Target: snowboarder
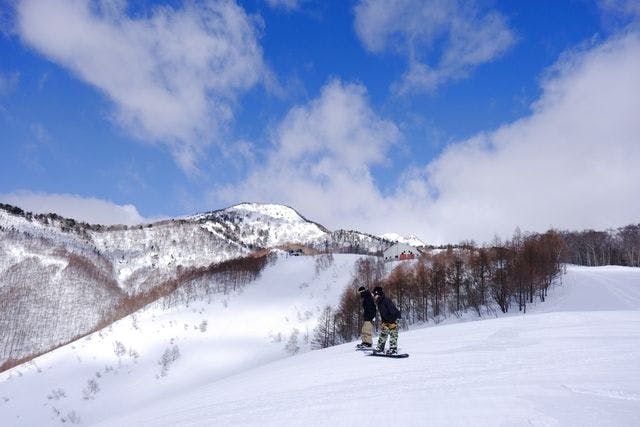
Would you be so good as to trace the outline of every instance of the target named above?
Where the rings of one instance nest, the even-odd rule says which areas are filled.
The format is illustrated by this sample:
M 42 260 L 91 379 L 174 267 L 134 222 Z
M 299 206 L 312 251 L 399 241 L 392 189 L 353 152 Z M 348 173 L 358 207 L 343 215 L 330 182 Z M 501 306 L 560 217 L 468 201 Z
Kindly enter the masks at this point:
M 374 351 L 383 353 L 387 339 L 389 335 L 389 350 L 387 350 L 386 354 L 391 355 L 397 355 L 398 325 L 397 321 L 401 317 L 401 313 L 390 299 L 386 298 L 382 288 L 378 286 L 374 288 L 373 294 L 381 319 L 381 328 L 376 350 Z
M 376 315 L 376 306 L 373 298 L 369 290 L 362 286 L 357 290 L 362 300 L 362 306 L 364 311 L 363 318 L 363 323 L 361 331 L 361 338 L 362 342 L 356 346 L 359 349 L 372 348 L 373 321 Z

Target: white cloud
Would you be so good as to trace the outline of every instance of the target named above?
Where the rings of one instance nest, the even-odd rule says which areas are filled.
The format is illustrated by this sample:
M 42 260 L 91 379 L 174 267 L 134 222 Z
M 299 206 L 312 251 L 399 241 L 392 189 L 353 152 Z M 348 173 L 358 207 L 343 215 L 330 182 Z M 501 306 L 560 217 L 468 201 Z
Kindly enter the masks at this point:
M 237 96 L 267 76 L 255 24 L 233 0 L 190 2 L 182 9 L 158 7 L 147 17 L 129 17 L 126 13 L 127 2 L 123 0 L 88 1 L 84 0 L 22 0 L 17 6 L 18 30 L 24 41 L 57 63 L 73 72 L 77 77 L 101 90 L 114 103 L 114 117 L 127 131 L 144 140 L 167 144 L 181 166 L 188 171 L 195 171 L 202 147 L 215 141 L 233 117 L 233 111 Z
M 508 25 L 504 16 L 495 11 L 483 12 L 471 1 L 429 0 L 416 1 L 412 0 L 362 0 L 355 6 L 355 28 L 360 39 L 368 50 L 375 53 L 394 52 L 407 58 L 408 68 L 401 80 L 393 86 L 398 93 L 406 93 L 414 91 L 431 91 L 449 81 L 466 77 L 473 68 L 497 58 L 513 45 L 515 37 Z
M 273 148 L 264 166 L 256 168 L 243 183 L 213 192 L 214 199 L 230 203 L 246 200 L 286 203 L 321 220 L 353 227 L 358 227 L 363 216 L 378 215 L 373 207 L 380 200 L 369 168 L 384 163 L 389 148 L 399 140 L 399 131 L 395 125 L 379 117 L 369 106 L 364 87 L 333 80 L 324 87 L 319 98 L 304 106 L 293 108 L 284 119 L 273 135 Z
M 488 241 L 494 232 L 506 236 L 518 226 L 525 230 L 543 231 L 551 226 L 566 229 L 596 228 L 601 229 L 639 222 L 640 215 L 640 169 L 637 164 L 640 157 L 640 100 L 636 95 L 640 90 L 640 38 L 639 34 L 629 34 L 588 50 L 567 55 L 554 68 L 543 84 L 543 96 L 535 105 L 531 115 L 490 133 L 480 135 L 453 146 L 426 169 L 426 180 L 431 192 L 438 194 L 427 211 L 432 234 L 449 240 L 470 237 Z
M 300 5 L 303 0 L 266 0 L 266 2 L 270 7 L 275 8 L 281 8 L 290 11 L 299 9 Z
M 140 215 L 135 206 L 129 204 L 125 205 L 119 205 L 109 201 L 91 197 L 86 197 L 70 194 L 51 194 L 21 191 L 0 195 L 0 201 L 16 206 L 26 211 L 37 213 L 55 213 L 61 216 L 93 224 L 111 225 L 118 224 L 133 225 L 147 222 L 149 221 Z
M 18 72 L 4 73 L 0 72 L 0 96 L 6 96 L 10 94 L 15 91 L 19 83 L 20 79 L 20 75 Z
M 636 0 L 599 0 L 599 5 L 604 13 L 615 18 L 621 19 L 638 23 L 640 20 L 640 3 Z
M 12 0 L 0 0 L 0 35 L 10 36 L 13 30 L 12 26 L 13 18 L 13 9 Z
M 373 177 L 372 166 L 383 164 L 389 151 L 400 137 L 397 127 L 371 110 L 363 87 L 334 81 L 327 85 L 318 99 L 290 111 L 274 135 L 274 146 L 265 165 L 252 172 L 243 182 L 212 194 L 230 203 L 247 200 L 282 202 L 294 206 L 306 216 L 332 228 L 352 228 L 380 234 L 391 231 L 417 234 L 423 241 L 444 243 L 472 239 L 488 243 L 496 234 L 508 238 L 518 226 L 524 231 L 544 231 L 551 227 L 572 229 L 616 227 L 640 221 L 640 121 L 637 116 L 640 108 L 640 37 L 639 33 L 629 33 L 593 47 L 565 55 L 548 73 L 543 83 L 543 95 L 533 106 L 530 115 L 500 128 L 451 145 L 441 156 L 429 164 L 407 170 L 395 184 L 395 192 L 383 193 Z

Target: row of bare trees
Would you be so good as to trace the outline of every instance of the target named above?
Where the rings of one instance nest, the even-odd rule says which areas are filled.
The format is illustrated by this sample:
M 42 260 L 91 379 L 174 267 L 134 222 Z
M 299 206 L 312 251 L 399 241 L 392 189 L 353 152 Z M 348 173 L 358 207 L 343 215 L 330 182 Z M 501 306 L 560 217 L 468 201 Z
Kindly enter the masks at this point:
M 227 294 L 238 291 L 257 278 L 268 264 L 275 262 L 275 256 L 267 251 L 253 256 L 233 259 L 219 263 L 214 263 L 205 267 L 178 268 L 176 277 L 170 279 L 160 284 L 142 296 L 146 304 L 158 300 L 162 305 L 164 309 L 178 305 L 187 305 L 194 301 L 206 299 L 214 294 Z
M 312 341 L 316 348 L 350 341 L 359 335 L 362 322 L 361 302 L 356 290 L 360 285 L 371 289 L 375 286 L 382 286 L 387 296 L 392 298 L 402 313 L 402 322 L 406 326 L 411 324 L 432 321 L 438 322 L 449 315 L 458 315 L 470 308 L 480 315 L 482 311 L 498 309 L 505 313 L 516 305 L 521 312 L 526 312 L 527 306 L 537 299 L 544 302 L 549 288 L 562 273 L 562 263 L 566 256 L 566 245 L 560 233 L 552 231 L 542 234 L 522 235 L 518 233 L 510 240 L 502 243 L 497 241 L 489 247 L 476 247 L 472 244 L 435 251 L 424 255 L 415 262 L 401 262 L 385 276 L 385 265 L 379 258 L 370 257 L 358 261 L 351 284 L 342 295 L 338 306 L 334 309 L 330 307 L 325 308 Z
M 640 267 L 640 224 L 624 226 L 615 230 L 601 231 L 590 230 L 579 232 L 563 232 L 562 234 L 569 251 L 569 262 L 580 265 L 592 266 L 617 265 Z

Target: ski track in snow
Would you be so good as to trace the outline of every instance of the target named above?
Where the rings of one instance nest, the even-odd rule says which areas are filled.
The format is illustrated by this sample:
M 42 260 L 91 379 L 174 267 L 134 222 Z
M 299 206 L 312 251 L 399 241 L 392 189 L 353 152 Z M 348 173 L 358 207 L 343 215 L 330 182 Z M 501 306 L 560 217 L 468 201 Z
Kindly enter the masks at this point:
M 350 277 L 356 257 L 337 256 L 333 266 L 316 278 L 311 257 L 292 257 L 265 271 L 261 279 L 237 295 L 168 311 L 150 310 L 136 315 L 137 331 L 129 317 L 86 340 L 81 340 L 0 375 L 0 412 L 3 426 L 59 425 L 79 419 L 81 425 L 119 426 L 304 425 L 357 425 L 365 422 L 400 425 L 575 426 L 640 426 L 640 269 L 617 267 L 589 268 L 569 266 L 562 285 L 551 289 L 547 302 L 528 306 L 528 314 L 511 313 L 503 317 L 457 323 L 452 318 L 438 326 L 400 332 L 400 350 L 411 354 L 407 359 L 372 358 L 353 350 L 354 343 L 287 357 L 282 342 L 273 342 L 273 334 L 315 324 L 318 308 L 328 301 L 334 304 Z M 180 348 L 181 357 L 171 364 L 165 377 L 160 377 L 159 358 L 172 342 Z M 116 340 L 140 351 L 139 358 L 114 355 L 113 345 Z M 97 370 L 103 373 L 96 379 L 101 389 L 85 401 L 82 392 Z M 47 399 L 57 387 L 64 390 L 66 397 Z M 196 328 L 205 317 L 208 321 L 206 334 Z M 306 309 L 313 312 L 312 318 L 299 317 Z M 111 365 L 113 370 L 105 373 L 105 365 Z

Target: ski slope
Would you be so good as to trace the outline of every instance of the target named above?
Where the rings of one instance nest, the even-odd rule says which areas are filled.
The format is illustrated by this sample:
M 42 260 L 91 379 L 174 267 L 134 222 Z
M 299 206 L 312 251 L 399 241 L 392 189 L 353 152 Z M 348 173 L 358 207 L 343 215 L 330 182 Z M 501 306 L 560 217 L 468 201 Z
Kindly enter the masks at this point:
M 111 362 L 114 353 L 90 356 L 88 350 L 99 337 L 46 355 L 31 366 L 17 368 L 0 375 L 0 409 L 4 425 L 59 425 L 62 419 L 84 425 L 117 426 L 305 425 L 309 426 L 374 424 L 413 425 L 525 425 L 640 426 L 640 269 L 616 267 L 588 268 L 569 266 L 562 285 L 551 290 L 548 302 L 529 307 L 527 316 L 515 313 L 499 318 L 453 323 L 400 332 L 400 348 L 412 355 L 407 359 L 372 358 L 353 350 L 354 343 L 286 357 L 281 343 L 261 344 L 264 338 L 236 318 L 236 337 L 231 331 L 217 342 L 220 347 L 195 340 L 201 332 L 193 329 L 193 337 L 179 341 L 182 356 L 174 362 L 166 376 L 159 376 L 158 358 L 141 356 L 134 364 L 125 356 L 120 358 L 121 366 L 100 376 L 100 391 L 85 401 L 78 390 L 92 370 Z M 334 267 L 318 282 L 309 282 L 307 287 L 288 288 L 281 279 L 306 271 L 299 263 L 310 262 L 302 257 L 274 267 L 252 291 L 247 288 L 234 304 L 266 310 L 257 323 L 277 329 L 288 323 L 282 319 L 270 325 L 271 314 L 279 319 L 291 301 L 287 295 L 309 292 L 328 278 L 348 277 L 348 261 L 342 268 L 337 256 Z M 180 326 L 197 322 L 206 307 L 197 308 L 192 320 L 181 311 Z M 66 388 L 66 397 L 44 400 L 57 387 Z M 115 326 L 110 333 L 121 338 L 130 325 Z M 176 332 L 147 337 L 149 343 L 162 341 Z M 257 288 L 273 286 L 266 296 Z M 139 329 L 145 329 L 145 321 L 138 319 Z M 247 346 L 237 344 L 248 339 Z
M 290 256 L 282 254 L 274 264 L 267 266 L 258 279 L 244 287 L 226 295 L 213 294 L 210 299 L 167 309 L 157 303 L 98 332 L 44 355 L 25 365 L 0 373 L 0 426 L 38 426 L 67 424 L 77 419 L 83 425 L 91 425 L 113 415 L 115 409 L 125 413 L 141 406 L 188 391 L 226 376 L 290 356 L 287 346 L 293 335 L 301 352 L 310 349 L 308 337 L 316 326 L 319 315 L 326 305 L 335 305 L 352 277 L 355 263 L 362 255 L 335 255 L 332 264 L 318 265 L 322 257 Z M 160 363 L 165 357 L 166 369 Z

